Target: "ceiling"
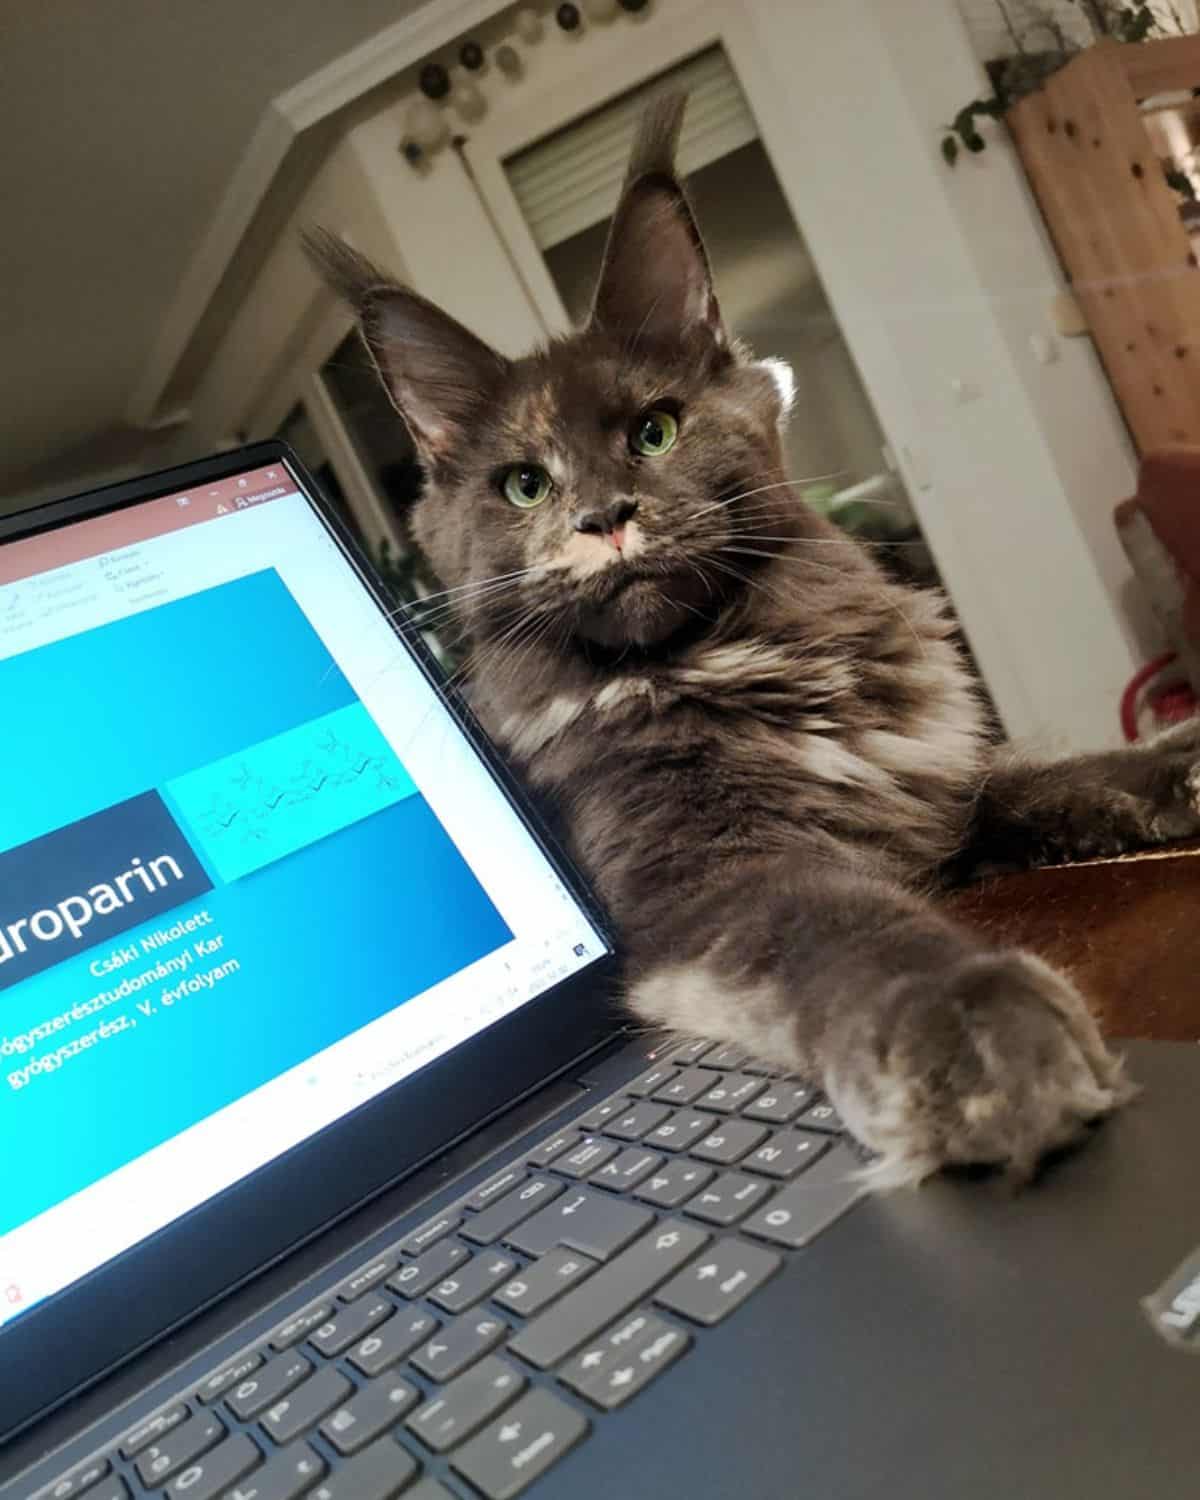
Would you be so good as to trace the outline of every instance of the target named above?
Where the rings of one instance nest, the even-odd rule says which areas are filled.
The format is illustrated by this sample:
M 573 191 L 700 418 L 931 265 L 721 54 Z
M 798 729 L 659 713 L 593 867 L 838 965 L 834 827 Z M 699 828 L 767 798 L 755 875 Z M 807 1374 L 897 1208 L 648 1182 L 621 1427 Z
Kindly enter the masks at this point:
M 118 439 L 123 411 L 183 271 L 270 99 L 421 6 L 426 0 L 141 0 L 48 0 L 41 4 L 0 3 L 0 208 L 7 231 L 0 237 L 0 495 L 16 496 L 84 448 L 101 457 Z

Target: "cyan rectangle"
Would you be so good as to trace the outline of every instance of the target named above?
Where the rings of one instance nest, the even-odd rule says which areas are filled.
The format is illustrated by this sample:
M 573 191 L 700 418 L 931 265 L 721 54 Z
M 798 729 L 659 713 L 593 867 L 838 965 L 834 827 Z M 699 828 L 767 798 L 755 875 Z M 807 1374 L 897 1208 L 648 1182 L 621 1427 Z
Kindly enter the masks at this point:
M 356 702 L 168 782 L 164 790 L 210 869 L 227 885 L 415 795 L 417 788 L 363 704 Z

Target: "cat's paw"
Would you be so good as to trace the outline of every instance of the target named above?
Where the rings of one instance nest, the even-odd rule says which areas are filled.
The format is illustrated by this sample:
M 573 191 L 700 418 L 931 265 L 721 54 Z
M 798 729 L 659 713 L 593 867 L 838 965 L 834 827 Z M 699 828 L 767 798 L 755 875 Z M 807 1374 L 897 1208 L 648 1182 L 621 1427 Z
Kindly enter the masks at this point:
M 1116 787 L 1133 796 L 1140 806 L 1145 840 L 1151 844 L 1200 835 L 1200 718 L 1192 718 L 1163 732 L 1123 753 L 1123 763 L 1115 779 Z
M 1106 1047 L 1082 998 L 1066 978 L 1032 955 L 1014 952 L 973 956 L 936 977 L 900 981 L 872 1017 L 869 1035 L 847 1033 L 826 1071 L 826 1087 L 852 1133 L 878 1157 L 863 1175 L 868 1184 L 880 1189 L 918 1182 L 948 1164 L 989 1164 L 1003 1167 L 1017 1182 L 1029 1179 L 1044 1154 L 1079 1139 L 1089 1124 L 1124 1103 L 1136 1090 L 1123 1077 L 1121 1061 Z

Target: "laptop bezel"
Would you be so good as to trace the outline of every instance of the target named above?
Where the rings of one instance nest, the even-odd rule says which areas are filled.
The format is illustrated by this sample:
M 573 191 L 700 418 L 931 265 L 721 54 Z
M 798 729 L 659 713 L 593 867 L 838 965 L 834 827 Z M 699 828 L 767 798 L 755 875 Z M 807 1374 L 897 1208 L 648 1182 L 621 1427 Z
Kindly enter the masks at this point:
M 5 1441 L 412 1172 L 611 1038 L 623 1024 L 612 995 L 616 966 L 610 927 L 603 910 L 407 617 L 396 614 L 376 571 L 289 445 L 275 439 L 0 517 L 0 545 L 268 464 L 283 463 L 482 760 L 558 875 L 609 945 L 603 957 L 472 1039 L 84 1278 L 0 1328 L 0 1442 Z

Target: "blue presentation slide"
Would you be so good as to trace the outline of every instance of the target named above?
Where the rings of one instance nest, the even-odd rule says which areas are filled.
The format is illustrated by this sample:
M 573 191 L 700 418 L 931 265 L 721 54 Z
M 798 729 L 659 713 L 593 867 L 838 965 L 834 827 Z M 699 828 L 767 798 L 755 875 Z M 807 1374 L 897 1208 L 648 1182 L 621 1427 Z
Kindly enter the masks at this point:
M 19 1225 L 511 940 L 510 931 L 276 572 L 269 570 L 0 662 L 6 732 L 0 743 L 0 1159 L 6 1162 L 0 1233 Z

